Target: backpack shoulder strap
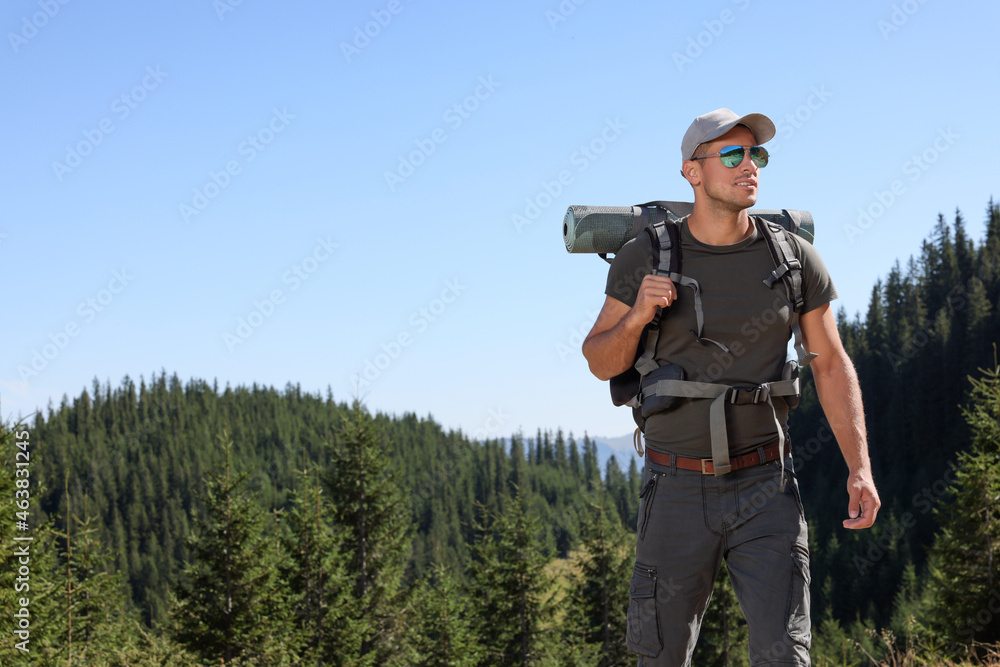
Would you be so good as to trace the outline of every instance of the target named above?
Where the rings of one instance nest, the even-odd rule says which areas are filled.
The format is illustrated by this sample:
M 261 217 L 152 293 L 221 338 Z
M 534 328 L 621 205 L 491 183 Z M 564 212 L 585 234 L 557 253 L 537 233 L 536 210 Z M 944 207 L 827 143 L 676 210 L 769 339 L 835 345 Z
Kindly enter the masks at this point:
M 650 238 L 653 254 L 653 274 L 680 278 L 680 240 L 678 224 L 673 221 L 662 221 L 645 227 L 644 231 Z M 643 376 L 659 367 L 654 359 L 655 351 L 658 338 L 660 321 L 664 310 L 659 306 L 651 322 L 647 325 L 643 335 L 643 352 L 635 361 L 634 368 Z
M 654 274 L 671 277 L 680 274 L 681 256 L 681 248 L 679 226 L 675 221 L 662 221 L 646 227 L 645 231 L 650 237 L 654 255 Z
M 755 217 L 757 227 L 764 238 L 776 267 L 762 282 L 770 289 L 779 279 L 784 283 L 789 300 L 793 306 L 793 312 L 791 328 L 794 336 L 794 345 L 798 358 L 799 366 L 804 367 L 817 355 L 806 350 L 803 343 L 799 321 L 799 316 L 804 306 L 804 299 L 802 283 L 802 265 L 792 248 L 792 244 L 788 239 L 789 232 L 779 224 L 768 221 L 760 217 Z
M 796 313 L 800 312 L 804 305 L 804 299 L 802 291 L 801 263 L 795 254 L 787 237 L 788 232 L 779 224 L 757 217 L 757 226 L 765 240 L 776 267 L 763 281 L 766 286 L 771 288 L 776 281 L 782 280 L 785 284 L 789 299 Z
M 717 342 L 703 337 L 704 323 L 704 315 L 699 282 L 681 273 L 681 251 L 680 230 L 679 221 L 664 221 L 656 223 L 645 228 L 651 239 L 654 255 L 654 274 L 668 276 L 676 285 L 690 288 L 693 293 L 693 303 L 696 315 L 697 331 L 691 331 L 698 341 L 712 343 L 720 347 L 723 351 L 728 352 L 728 348 Z M 658 338 L 660 320 L 663 315 L 663 309 L 658 306 L 656 315 L 647 327 L 644 337 L 643 352 L 635 362 L 634 367 L 641 375 L 645 375 L 658 367 L 653 358 Z

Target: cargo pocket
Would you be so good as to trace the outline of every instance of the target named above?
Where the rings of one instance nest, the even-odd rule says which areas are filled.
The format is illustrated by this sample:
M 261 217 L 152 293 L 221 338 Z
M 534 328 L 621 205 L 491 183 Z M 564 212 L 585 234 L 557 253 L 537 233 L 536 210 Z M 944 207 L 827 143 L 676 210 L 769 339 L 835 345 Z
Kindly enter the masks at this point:
M 811 580 L 809 565 L 808 551 L 806 547 L 796 544 L 792 548 L 791 558 L 793 565 L 786 616 L 787 620 L 787 632 L 790 638 L 808 649 L 811 645 L 810 612 L 810 595 L 809 588 Z
M 627 645 L 630 650 L 642 656 L 649 657 L 657 657 L 662 649 L 656 605 L 656 569 L 636 562 L 630 585 L 630 598 L 627 619 Z

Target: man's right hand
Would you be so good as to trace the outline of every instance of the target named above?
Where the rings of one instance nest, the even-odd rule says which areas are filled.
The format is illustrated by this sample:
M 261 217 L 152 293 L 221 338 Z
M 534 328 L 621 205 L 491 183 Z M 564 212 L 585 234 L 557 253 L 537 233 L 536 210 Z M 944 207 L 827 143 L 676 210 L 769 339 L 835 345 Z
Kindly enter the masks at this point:
M 583 354 L 588 361 L 591 372 L 601 380 L 607 380 L 625 371 L 632 365 L 642 330 L 655 316 L 657 307 L 668 307 L 676 300 L 677 292 L 673 282 L 666 276 L 647 275 L 643 278 L 635 303 L 631 308 L 624 303 L 609 296 L 606 301 L 592 329 L 583 344 Z
M 627 316 L 641 323 L 643 327 L 652 320 L 656 313 L 656 308 L 668 308 L 677 299 L 677 291 L 675 285 L 669 277 L 650 274 L 644 277 L 641 284 L 634 304 Z

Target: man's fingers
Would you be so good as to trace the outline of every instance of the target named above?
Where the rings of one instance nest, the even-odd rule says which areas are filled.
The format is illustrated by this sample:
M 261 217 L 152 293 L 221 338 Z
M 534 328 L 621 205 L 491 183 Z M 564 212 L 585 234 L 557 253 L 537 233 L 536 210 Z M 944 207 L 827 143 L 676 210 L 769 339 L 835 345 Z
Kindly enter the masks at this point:
M 860 491 L 853 488 L 849 490 L 849 497 L 848 514 L 851 519 L 854 519 L 858 517 L 860 513 L 860 505 L 861 493 Z
M 857 490 L 852 489 L 850 492 L 850 498 L 848 508 L 848 513 L 851 518 L 843 521 L 843 527 L 851 529 L 859 529 L 871 527 L 875 520 L 879 506 L 879 502 L 877 496 L 867 493 L 865 489 Z
M 658 286 L 662 286 L 673 291 L 674 289 L 674 282 L 668 277 L 649 274 L 643 278 L 642 285 L 639 287 Z
M 645 292 L 653 296 L 660 297 L 668 297 L 672 301 L 676 299 L 677 294 L 675 285 L 670 279 L 663 276 L 646 276 L 640 288 L 640 292 Z

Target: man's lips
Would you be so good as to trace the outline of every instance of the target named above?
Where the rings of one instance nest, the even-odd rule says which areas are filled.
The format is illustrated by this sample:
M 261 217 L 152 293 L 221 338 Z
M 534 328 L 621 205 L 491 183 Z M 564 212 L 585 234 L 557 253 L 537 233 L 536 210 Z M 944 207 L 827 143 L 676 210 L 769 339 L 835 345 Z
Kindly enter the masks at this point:
M 736 182 L 735 185 L 739 187 L 744 187 L 751 188 L 749 187 L 757 188 L 757 182 L 752 179 L 745 179 Z

